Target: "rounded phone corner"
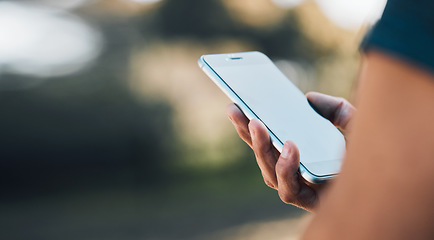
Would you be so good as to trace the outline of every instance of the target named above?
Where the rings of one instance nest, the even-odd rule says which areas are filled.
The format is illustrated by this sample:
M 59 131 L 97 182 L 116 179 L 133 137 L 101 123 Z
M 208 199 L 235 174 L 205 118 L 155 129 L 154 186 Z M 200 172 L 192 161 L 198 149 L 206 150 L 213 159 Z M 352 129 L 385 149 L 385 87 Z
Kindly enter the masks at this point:
M 200 56 L 197 62 L 200 68 L 203 68 L 205 64 L 204 56 L 206 55 L 202 55 L 201 58 Z
M 299 171 L 301 176 L 307 181 L 314 184 L 320 184 L 325 183 L 334 178 L 338 174 L 333 174 L 321 176 L 316 175 L 312 173 L 308 170 L 301 164 L 300 163 Z

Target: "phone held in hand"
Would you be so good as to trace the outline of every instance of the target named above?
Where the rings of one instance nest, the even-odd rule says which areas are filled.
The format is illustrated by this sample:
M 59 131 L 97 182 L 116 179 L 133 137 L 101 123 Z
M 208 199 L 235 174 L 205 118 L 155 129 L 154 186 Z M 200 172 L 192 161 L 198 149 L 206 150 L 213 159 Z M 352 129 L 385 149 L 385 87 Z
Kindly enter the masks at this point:
M 312 183 L 319 183 L 327 181 L 337 175 L 340 169 L 345 148 L 345 139 L 341 132 L 330 122 L 318 114 L 310 105 L 305 96 L 273 63 L 267 56 L 259 52 L 243 52 L 239 53 L 215 54 L 201 56 L 198 62 L 200 67 L 243 112 L 250 120 L 256 118 L 263 122 L 269 132 L 272 143 L 277 150 L 281 153 L 284 142 L 291 139 L 298 147 L 300 152 L 300 166 L 299 171 L 302 177 Z

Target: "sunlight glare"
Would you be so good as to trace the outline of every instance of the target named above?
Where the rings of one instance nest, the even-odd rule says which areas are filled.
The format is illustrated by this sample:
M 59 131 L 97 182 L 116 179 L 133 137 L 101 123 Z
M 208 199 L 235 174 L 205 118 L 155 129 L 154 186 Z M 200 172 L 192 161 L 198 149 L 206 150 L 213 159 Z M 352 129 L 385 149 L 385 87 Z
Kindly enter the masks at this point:
M 145 4 L 156 3 L 162 1 L 160 0 L 131 0 L 131 1 Z
M 381 16 L 385 6 L 387 0 L 354 0 L 350 1 L 344 0 L 315 0 L 320 7 L 326 16 L 337 25 L 343 28 L 350 29 L 355 29 L 359 28 L 364 25 L 368 24 L 372 24 L 376 22 Z
M 280 7 L 285 8 L 291 8 L 296 6 L 302 3 L 305 0 L 272 0 L 273 2 L 274 3 Z
M 35 76 L 36 77 L 51 77 L 64 75 L 73 73 L 87 66 L 99 55 L 102 44 L 102 39 L 99 33 L 85 24 L 85 23 L 73 15 L 63 11 L 37 7 L 33 5 L 29 5 L 6 2 L 0 2 L 0 74 L 3 72 Z

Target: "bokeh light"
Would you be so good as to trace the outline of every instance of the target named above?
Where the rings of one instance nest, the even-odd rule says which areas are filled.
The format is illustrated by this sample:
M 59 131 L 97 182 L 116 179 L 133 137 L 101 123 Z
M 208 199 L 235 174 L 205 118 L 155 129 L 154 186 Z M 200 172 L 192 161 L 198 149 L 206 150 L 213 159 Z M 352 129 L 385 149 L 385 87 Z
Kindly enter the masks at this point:
M 91 4 L 96 2 L 100 0 L 60 0 L 62 1 L 56 0 L 23 0 L 28 3 L 39 4 L 54 7 L 64 9 L 72 9 L 84 6 L 85 5 Z
M 156 3 L 162 1 L 160 0 L 129 0 L 131 1 L 141 3 L 147 4 L 148 3 Z
M 102 39 L 99 32 L 95 29 L 91 27 L 79 18 L 67 12 L 61 10 L 21 3 L 5 2 L 0 2 L 0 74 L 8 73 L 28 75 L 42 78 L 60 76 L 73 73 L 89 65 L 100 53 L 102 46 Z
M 316 1 L 326 15 L 336 24 L 341 27 L 351 29 L 357 29 L 364 25 L 368 25 L 372 24 L 379 19 L 384 9 L 387 0 L 354 0 L 350 1 L 342 0 L 316 0 Z
M 306 0 L 272 0 L 272 2 L 281 7 L 285 8 L 289 8 L 294 7 L 298 5 L 304 1 Z

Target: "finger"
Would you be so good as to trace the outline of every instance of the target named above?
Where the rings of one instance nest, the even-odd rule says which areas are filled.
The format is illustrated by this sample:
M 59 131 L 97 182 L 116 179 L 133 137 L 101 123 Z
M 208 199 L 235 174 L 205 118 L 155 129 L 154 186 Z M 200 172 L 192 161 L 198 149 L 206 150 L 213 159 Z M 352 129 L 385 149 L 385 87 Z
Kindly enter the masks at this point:
M 298 180 L 299 154 L 297 147 L 291 142 L 287 140 L 284 145 L 280 156 L 276 164 L 276 175 L 278 183 L 278 187 L 279 195 L 283 202 L 288 203 L 293 203 L 297 197 L 300 187 Z
M 279 196 L 283 202 L 288 203 L 294 204 L 298 206 L 306 209 L 310 209 L 314 204 L 316 200 L 316 195 L 315 191 L 306 184 L 303 180 L 298 173 L 299 166 L 300 162 L 300 157 L 298 149 L 296 145 L 290 141 L 286 141 L 284 145 L 280 156 L 276 164 L 276 174 L 278 185 L 278 190 Z
M 275 149 L 270 140 L 268 131 L 261 121 L 257 119 L 252 119 L 248 125 L 252 138 L 252 146 L 256 156 L 257 162 L 260 168 L 265 182 L 269 187 L 273 188 L 277 188 L 277 182 L 275 170 L 275 165 L 277 160 L 277 156 L 275 153 Z
M 245 115 L 242 112 L 236 105 L 232 103 L 232 104 L 228 105 L 226 112 L 227 115 L 233 124 L 238 134 L 241 138 L 244 141 L 251 147 L 252 147 L 252 143 L 250 133 L 248 127 L 249 121 Z
M 356 111 L 356 109 L 345 99 L 331 96 L 315 92 L 310 92 L 306 94 L 307 98 L 312 107 L 321 115 L 333 123 L 337 127 L 342 128 L 340 129 L 345 130 Z

